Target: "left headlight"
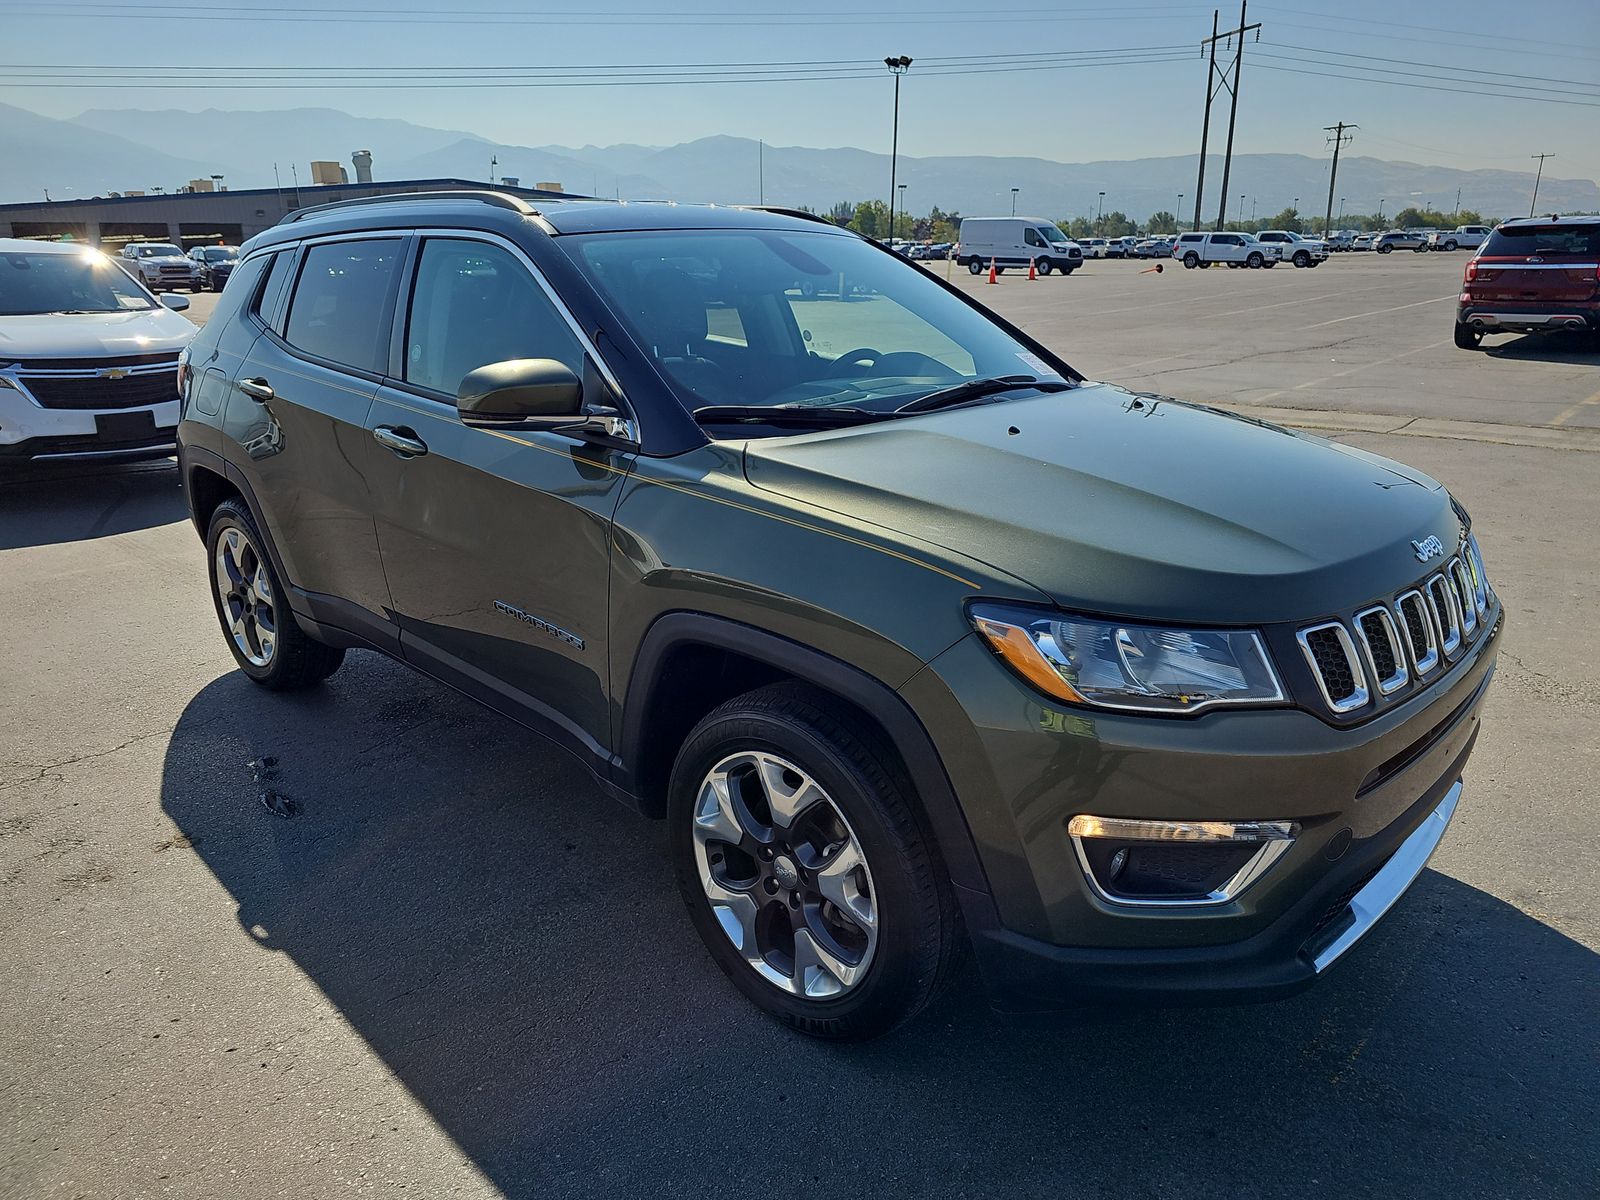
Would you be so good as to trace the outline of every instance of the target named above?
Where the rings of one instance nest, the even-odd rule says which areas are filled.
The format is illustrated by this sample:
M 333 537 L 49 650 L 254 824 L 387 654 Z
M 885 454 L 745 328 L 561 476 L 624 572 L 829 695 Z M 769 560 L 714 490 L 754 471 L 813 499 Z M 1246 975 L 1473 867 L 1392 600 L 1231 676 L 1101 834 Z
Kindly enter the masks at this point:
M 1000 658 L 1020 676 L 1049 695 L 1068 702 L 1124 711 L 1184 715 L 1226 705 L 1263 705 L 1286 702 L 1287 697 L 1259 633 L 1251 630 L 1190 629 L 1106 620 L 1008 605 L 974 604 L 969 610 L 975 628 Z

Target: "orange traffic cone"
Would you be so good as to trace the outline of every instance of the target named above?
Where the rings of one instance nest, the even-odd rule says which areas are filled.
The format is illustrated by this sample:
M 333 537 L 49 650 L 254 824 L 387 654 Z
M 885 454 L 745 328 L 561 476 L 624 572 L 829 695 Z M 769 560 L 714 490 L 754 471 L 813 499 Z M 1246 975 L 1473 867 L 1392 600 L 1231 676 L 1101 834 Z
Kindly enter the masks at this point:
M 990 284 L 996 284 L 998 281 L 998 276 L 996 264 L 996 259 L 992 257 L 989 269 L 987 282 Z
M 1036 264 L 1034 259 L 1030 257 L 1029 269 L 1027 279 L 1031 281 L 1037 279 Z

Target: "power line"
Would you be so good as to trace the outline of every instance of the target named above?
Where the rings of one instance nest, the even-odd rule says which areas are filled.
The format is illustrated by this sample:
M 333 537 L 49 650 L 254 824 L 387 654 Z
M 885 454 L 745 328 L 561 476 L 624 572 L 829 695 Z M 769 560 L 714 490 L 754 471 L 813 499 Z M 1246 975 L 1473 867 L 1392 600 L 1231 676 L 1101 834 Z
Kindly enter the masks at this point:
M 1574 80 L 1488 70 L 1474 66 L 1464 66 L 1460 64 L 1443 64 L 1359 54 L 1332 50 L 1320 47 L 1309 47 L 1273 42 L 1275 47 L 1343 58 L 1352 58 L 1410 66 L 1427 67 L 1450 73 L 1451 77 L 1460 77 L 1463 73 L 1475 76 L 1486 75 L 1514 79 L 1533 80 L 1542 83 L 1565 83 L 1592 89 L 1600 89 L 1600 82 Z
M 1268 51 L 1261 51 L 1265 56 L 1291 62 L 1305 62 L 1382 75 L 1392 75 L 1429 80 L 1469 82 L 1476 82 L 1519 91 L 1544 92 L 1560 95 L 1573 95 L 1600 99 L 1600 91 L 1577 91 L 1566 88 L 1553 88 L 1534 85 L 1462 78 L 1464 74 L 1471 74 L 1458 69 L 1438 67 L 1445 74 L 1426 74 L 1421 72 L 1400 70 L 1390 67 L 1371 67 L 1355 63 L 1331 63 L 1319 58 L 1309 58 L 1298 55 L 1274 54 Z M 1434 64 L 1416 64 L 1420 66 L 1434 66 Z
M 1367 83 L 1375 83 L 1399 87 L 1505 99 L 1515 99 L 1541 103 L 1570 105 L 1584 107 L 1600 107 L 1600 101 L 1592 103 L 1580 100 L 1566 100 L 1553 97 L 1486 91 L 1443 86 L 1432 86 L 1427 84 L 1325 71 L 1316 71 L 1258 63 L 1258 69 L 1297 75 L 1349 80 Z

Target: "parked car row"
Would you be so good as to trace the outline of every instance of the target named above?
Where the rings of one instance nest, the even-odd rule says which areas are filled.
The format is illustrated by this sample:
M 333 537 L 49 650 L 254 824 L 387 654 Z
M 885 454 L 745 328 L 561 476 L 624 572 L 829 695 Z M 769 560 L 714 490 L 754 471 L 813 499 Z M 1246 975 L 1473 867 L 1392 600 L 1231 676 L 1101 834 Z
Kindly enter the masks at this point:
M 130 242 L 122 248 L 118 263 L 153 292 L 173 291 L 182 289 L 197 292 L 203 290 L 220 291 L 238 257 L 238 247 L 224 245 L 197 246 L 186 253 L 176 244 L 161 242 Z

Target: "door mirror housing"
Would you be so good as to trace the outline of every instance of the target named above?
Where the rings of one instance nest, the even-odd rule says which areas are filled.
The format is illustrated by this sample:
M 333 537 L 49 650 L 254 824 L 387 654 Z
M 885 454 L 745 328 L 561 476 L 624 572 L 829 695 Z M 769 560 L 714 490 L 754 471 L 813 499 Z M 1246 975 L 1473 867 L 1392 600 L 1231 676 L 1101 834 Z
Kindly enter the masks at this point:
M 187 310 L 191 303 L 188 297 L 171 293 L 162 293 L 159 298 L 161 305 L 171 311 L 177 312 Z
M 485 365 L 467 374 L 458 386 L 457 405 L 463 423 L 482 426 L 531 425 L 549 428 L 583 419 L 582 383 L 576 374 L 563 363 L 550 359 L 512 359 Z
M 620 444 L 637 444 L 637 434 L 632 422 L 612 407 L 584 405 L 582 381 L 567 365 L 553 359 L 512 359 L 482 366 L 464 376 L 458 388 L 457 407 L 461 422 L 473 427 L 534 429 L 573 435 L 589 435 Z

